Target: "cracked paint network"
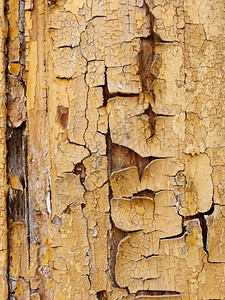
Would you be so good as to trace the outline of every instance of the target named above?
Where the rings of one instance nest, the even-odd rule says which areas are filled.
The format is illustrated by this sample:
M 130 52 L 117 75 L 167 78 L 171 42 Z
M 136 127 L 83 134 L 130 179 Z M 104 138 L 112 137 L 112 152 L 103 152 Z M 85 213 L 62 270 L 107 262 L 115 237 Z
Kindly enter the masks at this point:
M 3 299 L 108 299 L 112 300 L 159 299 L 225 299 L 225 224 L 224 195 L 225 135 L 223 94 L 224 90 L 223 50 L 224 46 L 224 20 L 223 1 L 177 0 L 109 0 L 84 0 L 80 1 L 68 0 L 5 0 L 0 5 L 0 58 L 1 108 L 0 112 L 1 212 L 0 224 L 2 229 L 0 258 L 1 266 L 0 282 Z

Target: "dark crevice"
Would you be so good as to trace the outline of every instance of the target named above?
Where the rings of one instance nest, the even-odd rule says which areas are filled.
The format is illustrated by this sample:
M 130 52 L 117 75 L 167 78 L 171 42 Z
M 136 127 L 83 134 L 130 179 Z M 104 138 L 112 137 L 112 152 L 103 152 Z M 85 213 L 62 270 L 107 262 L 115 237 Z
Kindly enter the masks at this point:
M 149 138 L 152 138 L 154 136 L 155 132 L 156 120 L 157 114 L 155 113 L 154 112 L 152 109 L 151 105 L 149 103 L 149 107 L 142 113 L 148 116 L 148 121 L 151 133 L 151 134 Z
M 57 0 L 48 0 L 48 6 L 51 7 L 57 4 Z
M 85 148 L 89 153 L 87 157 L 86 156 L 83 160 L 86 158 L 90 157 L 91 156 L 91 152 L 90 149 L 85 145 L 87 144 L 81 144 L 71 141 L 68 137 L 67 140 L 70 145 L 71 144 L 81 147 Z M 59 149 L 62 151 L 60 148 Z
M 57 120 L 59 124 L 61 124 L 62 127 L 66 129 L 68 125 L 69 115 L 69 108 L 65 107 L 61 105 L 57 107 Z
M 144 170 L 149 163 L 158 158 L 154 157 L 143 157 L 139 155 L 139 154 L 132 150 L 127 147 L 116 144 L 112 142 L 110 135 L 110 133 L 108 133 L 106 139 L 107 137 L 107 146 L 108 160 L 109 176 L 110 176 L 112 172 L 120 170 L 126 168 L 130 167 L 135 166 L 138 168 L 139 176 L 141 177 Z
M 115 277 L 115 272 L 116 258 L 118 250 L 118 245 L 122 239 L 126 237 L 129 233 L 127 232 L 125 232 L 115 227 L 114 223 L 111 218 L 111 216 L 110 215 L 111 229 L 109 233 L 108 231 L 108 241 L 110 245 L 110 250 L 109 265 L 110 269 L 109 270 L 109 274 L 111 281 L 112 285 L 117 288 L 121 288 L 118 284 Z
M 9 190 L 8 199 L 8 205 L 9 217 L 15 222 L 20 222 L 25 223 L 25 173 L 24 175 L 25 167 L 25 163 L 24 140 L 23 136 L 24 136 L 25 125 L 23 123 L 20 127 L 16 128 L 12 128 L 8 130 L 7 147 L 8 152 L 7 153 L 7 169 Z M 16 184 L 12 185 L 12 181 L 16 181 Z
M 77 163 L 74 167 L 73 172 L 75 175 L 79 175 L 80 177 L 81 184 L 83 185 L 86 177 L 86 169 L 83 163 L 81 162 L 79 163 Z
M 102 290 L 102 291 L 97 292 L 96 297 L 97 295 L 97 299 L 102 300 L 107 300 L 108 299 L 107 295 L 106 290 Z
M 154 198 L 155 194 L 155 192 L 151 190 L 146 189 L 144 190 L 133 194 L 133 197 L 145 197 Z
M 85 203 L 81 203 L 81 205 L 82 211 L 86 206 L 86 204 Z
M 57 49 L 70 48 L 68 49 L 72 50 L 79 47 L 79 45 L 75 45 L 74 47 L 71 43 L 71 45 L 65 45 L 57 47 Z
M 207 246 L 208 234 L 208 229 L 207 222 L 204 215 L 201 215 L 199 218 L 200 224 L 202 231 L 202 232 L 203 248 L 206 253 L 208 254 Z
M 173 117 L 176 115 L 171 115 L 159 114 L 155 113 L 152 109 L 151 104 L 148 105 L 150 106 L 146 109 L 145 109 L 143 113 L 139 114 L 138 115 L 138 116 L 142 116 L 142 120 L 144 120 L 148 122 L 151 134 L 148 138 L 147 140 L 151 139 L 155 134 L 155 130 L 157 117 Z
M 108 195 L 109 211 L 109 218 L 111 226 L 110 230 L 108 230 L 107 235 L 107 242 L 110 247 L 110 256 L 108 257 L 109 273 L 110 280 L 112 284 L 115 288 L 121 288 L 118 284 L 115 277 L 115 272 L 116 258 L 118 249 L 118 245 L 121 240 L 126 236 L 129 234 L 117 228 L 116 228 L 111 216 L 111 206 L 110 202 L 113 197 L 112 189 L 109 183 Z M 111 142 L 110 135 L 110 131 L 108 127 L 108 132 L 106 136 L 106 153 L 108 160 L 108 177 L 110 177 L 111 171 L 112 170 L 111 166 L 113 157 L 112 152 Z
M 180 295 L 180 293 L 176 291 L 169 291 L 161 290 L 163 291 L 153 290 L 140 290 L 135 293 L 135 296 L 146 296 L 144 295 L 149 296 L 176 296 Z
M 144 259 L 147 259 L 153 257 L 158 257 L 161 255 L 157 254 L 153 254 L 149 255 L 146 255 L 148 256 L 142 255 L 140 256 Z M 136 262 L 138 262 L 142 260 L 141 258 L 140 260 L 136 260 Z
M 149 11 L 149 7 L 145 1 L 144 0 L 143 6 L 146 11 L 146 13 L 149 17 L 150 26 L 149 30 L 149 34 L 148 37 L 145 37 L 141 38 L 141 46 L 140 51 L 138 57 L 139 65 L 139 69 L 138 73 L 140 77 L 142 88 L 143 91 L 147 92 L 152 96 L 153 100 L 155 100 L 155 96 L 153 90 L 153 86 L 155 78 L 154 74 L 152 72 L 152 66 L 154 61 L 155 55 L 155 43 L 161 40 L 157 34 L 156 33 L 155 34 L 153 29 L 154 25 L 154 17 L 150 10 Z
M 19 19 L 18 26 L 19 32 L 20 50 L 20 62 L 21 68 L 25 67 L 26 54 L 25 50 L 25 1 L 21 0 L 19 2 Z M 21 73 L 21 78 L 23 77 Z
M 196 219 L 198 219 L 201 227 L 202 233 L 203 248 L 204 250 L 207 254 L 208 255 L 207 245 L 208 241 L 208 228 L 207 221 L 205 217 L 205 216 L 209 216 L 209 215 L 213 214 L 214 210 L 214 203 L 212 203 L 212 205 L 210 209 L 206 212 L 202 213 L 200 212 L 192 216 L 188 216 L 183 219 L 186 221 Z
M 30 252 L 31 234 L 31 227 L 32 213 L 30 209 L 29 195 L 28 180 L 28 141 L 26 129 L 25 128 L 24 141 L 24 146 L 25 164 L 25 208 L 26 216 L 27 234 L 27 238 L 28 256 L 28 263 L 30 267 Z
M 186 226 L 184 226 L 184 217 L 182 217 L 182 221 L 181 226 L 182 224 L 182 229 L 181 233 L 173 236 L 163 237 L 165 238 L 160 238 L 160 240 L 164 240 L 173 239 L 180 238 L 184 236 L 186 232 Z
M 70 207 L 75 203 L 73 202 L 68 205 L 67 206 L 62 212 L 62 214 L 70 214 L 71 212 L 71 208 Z
M 105 80 L 105 84 L 102 86 L 97 86 L 103 88 L 103 97 L 104 99 L 103 106 L 106 106 L 109 99 L 111 99 L 117 97 L 124 97 L 122 98 L 129 97 L 127 98 L 134 97 L 139 97 L 139 93 L 128 93 L 120 92 L 110 93 L 108 89 L 107 76 L 107 67 L 105 67 L 105 75 L 104 73 Z
M 143 92 L 147 92 L 152 96 L 153 100 L 155 100 L 155 96 L 153 90 L 153 86 L 155 78 L 155 77 L 152 72 L 152 65 L 154 60 L 155 54 L 154 45 L 155 47 L 154 35 L 150 33 L 150 36 L 146 38 L 141 38 L 141 46 L 138 59 L 139 61 L 139 69 L 138 73 L 140 77 Z
M 106 108 L 108 100 L 110 99 L 109 94 L 108 86 L 107 81 L 107 67 L 105 67 L 105 74 L 104 72 L 105 83 L 103 87 L 102 86 L 103 90 L 103 104 Z

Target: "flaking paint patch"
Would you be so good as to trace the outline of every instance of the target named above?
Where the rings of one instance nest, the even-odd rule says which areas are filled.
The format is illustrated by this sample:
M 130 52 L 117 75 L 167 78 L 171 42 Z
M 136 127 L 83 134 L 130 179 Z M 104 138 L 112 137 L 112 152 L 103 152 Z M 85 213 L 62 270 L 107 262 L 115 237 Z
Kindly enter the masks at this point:
M 224 212 L 222 207 L 224 190 L 224 132 L 222 90 L 223 66 L 223 33 L 222 0 L 215 3 L 198 1 L 110 1 L 38 1 L 26 0 L 24 10 L 18 12 L 19 4 L 24 4 L 23 0 L 10 0 L 8 14 L 9 26 L 8 45 L 8 84 L 13 103 L 8 104 L 8 119 L 14 128 L 26 123 L 28 143 L 27 154 L 27 183 L 29 194 L 29 210 L 25 216 L 30 222 L 32 230 L 29 235 L 25 224 L 16 224 L 9 218 L 9 263 L 10 283 L 18 298 L 45 299 L 153 299 L 162 297 L 166 299 L 223 299 L 225 289 L 224 280 Z M 6 158 L 5 132 L 6 116 L 4 104 L 5 91 L 0 91 L 2 106 L 0 120 L 1 173 L 5 174 Z M 1 179 L 1 197 L 4 201 L 1 212 L 3 233 L 1 237 L 3 270 L 7 262 L 5 179 Z M 10 176 L 11 187 L 22 193 L 20 177 Z M 12 82 L 17 77 L 27 89 L 23 96 Z M 24 40 L 25 65 L 20 60 L 20 42 Z M 2 31 L 0 59 L 4 60 L 3 48 L 5 32 Z M 0 70 L 0 83 L 4 82 L 5 71 L 3 66 Z M 23 12 L 25 16 L 25 31 L 20 30 Z M 0 278 L 6 296 L 6 276 Z M 31 241 L 28 258 L 26 239 L 28 235 Z M 0 4 L 0 19 L 3 24 L 3 4 Z

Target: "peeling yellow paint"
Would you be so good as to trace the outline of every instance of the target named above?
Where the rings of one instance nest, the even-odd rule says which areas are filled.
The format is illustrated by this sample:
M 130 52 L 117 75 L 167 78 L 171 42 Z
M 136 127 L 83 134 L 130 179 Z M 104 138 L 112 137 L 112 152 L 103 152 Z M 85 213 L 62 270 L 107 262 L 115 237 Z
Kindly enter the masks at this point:
M 224 23 L 222 0 L 212 1 L 141 0 L 119 1 L 9 0 L 7 11 L 0 3 L 0 107 L 0 194 L 1 198 L 0 281 L 1 299 L 14 296 L 18 299 L 65 299 L 88 300 L 184 299 L 223 299 L 225 292 L 224 276 L 225 234 L 224 226 L 225 142 L 224 103 L 223 99 L 224 73 L 223 67 Z M 5 16 L 8 20 L 8 33 L 4 21 Z M 6 126 L 8 142 L 6 146 Z

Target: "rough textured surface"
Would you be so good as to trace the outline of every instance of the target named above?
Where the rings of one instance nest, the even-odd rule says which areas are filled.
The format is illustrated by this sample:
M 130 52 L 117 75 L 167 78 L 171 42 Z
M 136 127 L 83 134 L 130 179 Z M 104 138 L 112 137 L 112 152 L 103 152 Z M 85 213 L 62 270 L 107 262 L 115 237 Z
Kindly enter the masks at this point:
M 7 152 L 6 147 L 6 114 L 5 95 L 6 89 L 5 66 L 5 41 L 7 34 L 7 27 L 5 22 L 4 9 L 4 3 L 1 2 L 0 5 L 0 288 L 1 292 L 0 299 L 6 299 L 8 292 L 8 288 L 7 267 L 8 265 L 7 260 L 8 254 L 7 247 L 8 249 L 7 236 L 7 206 L 6 202 L 7 192 L 6 165 L 6 156 Z
M 225 291 L 225 186 L 224 59 L 224 0 L 218 0 L 128 0 L 5 0 L 0 3 L 0 206 L 0 281 L 1 299 L 21 300 L 26 299 L 124 300 L 165 299 L 224 299 Z

